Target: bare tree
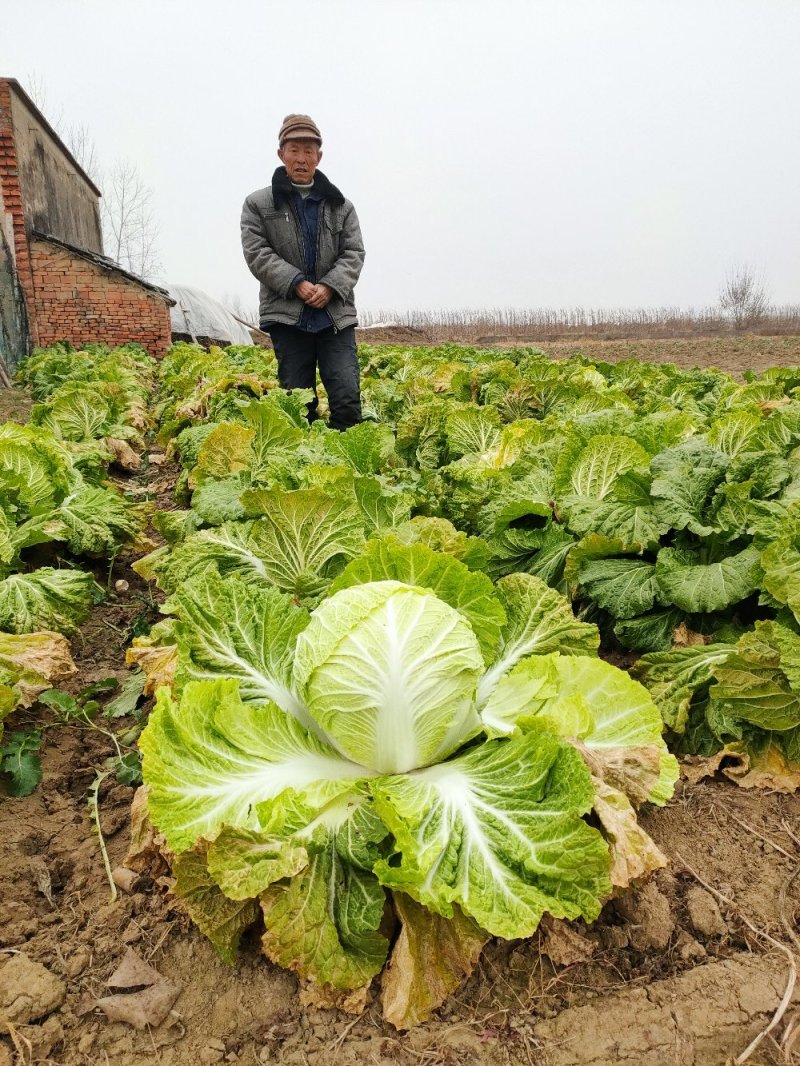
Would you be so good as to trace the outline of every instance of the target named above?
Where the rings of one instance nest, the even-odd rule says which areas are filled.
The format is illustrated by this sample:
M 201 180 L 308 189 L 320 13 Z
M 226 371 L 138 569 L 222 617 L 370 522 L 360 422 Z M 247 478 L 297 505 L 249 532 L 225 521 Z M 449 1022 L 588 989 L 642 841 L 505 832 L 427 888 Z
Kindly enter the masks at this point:
M 101 216 L 105 254 L 123 268 L 148 280 L 155 279 L 162 267 L 157 246 L 158 226 L 152 206 L 152 191 L 145 183 L 135 165 L 128 161 L 117 161 L 106 174 L 101 168 L 95 143 L 87 126 L 80 124 L 66 126 L 62 110 L 57 116 L 50 115 L 48 120 L 70 150 L 75 159 L 86 173 L 103 191 L 101 203 Z M 28 93 L 41 112 L 47 113 L 48 96 L 44 80 L 40 74 L 34 73 L 27 77 Z
M 96 147 L 87 126 L 82 124 L 66 126 L 64 116 L 63 108 L 56 114 L 47 114 L 49 107 L 49 99 L 44 79 L 40 73 L 34 72 L 27 76 L 26 83 L 27 92 L 33 102 L 67 146 L 75 159 L 92 180 L 97 183 L 100 176 L 100 170 Z
M 27 74 L 25 87 L 30 98 L 42 114 L 47 114 L 49 99 L 44 79 L 41 73 L 35 71 Z M 63 108 L 56 114 L 51 114 L 47 119 L 54 128 L 58 131 L 63 122 Z
M 95 143 L 86 125 L 72 125 L 64 129 L 62 133 L 63 138 L 74 158 L 96 185 L 100 185 L 102 181 L 102 172 Z
M 720 291 L 719 303 L 722 309 L 730 319 L 735 329 L 739 330 L 753 327 L 763 320 L 770 307 L 768 295 L 763 279 L 759 277 L 751 266 L 745 264 L 733 268 L 728 274 Z
M 104 181 L 104 193 L 101 203 L 105 254 L 125 269 L 150 281 L 158 275 L 162 266 L 157 248 L 158 227 L 152 207 L 152 191 L 144 182 L 135 165 L 128 161 L 120 161 L 113 166 Z

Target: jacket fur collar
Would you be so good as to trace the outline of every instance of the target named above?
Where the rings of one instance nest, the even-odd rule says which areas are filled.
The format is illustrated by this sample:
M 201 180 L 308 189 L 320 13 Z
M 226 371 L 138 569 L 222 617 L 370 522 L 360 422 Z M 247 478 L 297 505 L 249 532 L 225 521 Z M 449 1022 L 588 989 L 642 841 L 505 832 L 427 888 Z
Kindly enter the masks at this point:
M 272 179 L 272 185 L 273 199 L 277 209 L 289 203 L 294 190 L 285 168 L 281 166 L 275 170 Z M 317 170 L 314 179 L 314 191 L 334 205 L 340 205 L 344 203 L 345 198 L 337 187 L 333 185 L 321 171 Z

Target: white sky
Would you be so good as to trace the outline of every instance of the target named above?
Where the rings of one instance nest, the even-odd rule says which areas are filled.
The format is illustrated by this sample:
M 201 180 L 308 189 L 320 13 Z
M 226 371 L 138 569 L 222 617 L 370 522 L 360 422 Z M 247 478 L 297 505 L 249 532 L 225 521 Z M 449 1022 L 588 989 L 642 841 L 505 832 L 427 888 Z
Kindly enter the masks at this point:
M 762 273 L 775 303 L 800 303 L 800 0 L 301 0 L 159 0 L 0 0 L 0 75 L 43 81 L 51 115 L 92 130 L 103 165 L 123 156 L 134 161 L 154 191 L 166 279 L 256 303 L 257 286 L 241 257 L 238 224 L 244 195 L 270 182 L 280 119 L 291 110 L 311 113 L 325 138 L 322 169 L 357 206 L 368 254 L 356 298 L 364 309 L 701 305 L 715 302 L 723 276 L 734 264 L 749 263 Z

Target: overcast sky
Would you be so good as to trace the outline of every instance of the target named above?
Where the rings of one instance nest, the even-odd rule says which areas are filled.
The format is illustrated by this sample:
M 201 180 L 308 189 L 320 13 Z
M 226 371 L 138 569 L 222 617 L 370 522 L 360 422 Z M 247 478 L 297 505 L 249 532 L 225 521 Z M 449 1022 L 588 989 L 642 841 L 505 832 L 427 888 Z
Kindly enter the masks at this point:
M 258 286 L 242 262 L 238 217 L 244 196 L 271 180 L 280 120 L 289 111 L 310 112 L 323 132 L 325 173 L 356 204 L 368 254 L 356 298 L 364 309 L 700 305 L 715 302 L 726 270 L 745 261 L 763 273 L 775 303 L 800 303 L 800 0 L 304 0 L 296 4 L 269 0 L 136 0 L 1 0 L 0 74 L 28 82 L 36 74 L 47 90 L 47 111 L 91 130 L 103 165 L 124 157 L 135 161 L 154 193 L 166 279 L 256 303 Z

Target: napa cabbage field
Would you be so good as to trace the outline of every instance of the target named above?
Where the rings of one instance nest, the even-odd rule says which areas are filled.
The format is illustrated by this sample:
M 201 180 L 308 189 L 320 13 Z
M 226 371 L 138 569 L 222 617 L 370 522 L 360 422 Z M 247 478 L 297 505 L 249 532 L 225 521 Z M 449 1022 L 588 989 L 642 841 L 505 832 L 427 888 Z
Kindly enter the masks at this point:
M 20 373 L 20 382 L 28 387 L 34 401 L 28 425 L 9 421 L 0 427 L 0 779 L 11 796 L 27 795 L 40 783 L 42 730 L 15 730 L 3 736 L 3 719 L 19 708 L 29 708 L 77 672 L 69 642 L 107 592 L 98 576 L 119 554 L 139 554 L 151 543 L 146 535 L 150 508 L 124 492 L 113 475 L 138 470 L 146 433 L 153 427 L 146 411 L 157 377 L 156 362 L 135 344 L 112 351 L 101 345 L 77 354 L 64 344 L 30 356 Z M 117 768 L 125 775 L 121 748 Z M 135 753 L 128 751 L 128 772 Z
M 668 803 L 683 759 L 742 784 L 791 792 L 800 783 L 800 368 L 773 369 L 738 382 L 722 372 L 636 362 L 551 361 L 540 350 L 361 346 L 363 423 L 340 434 L 305 419 L 309 393 L 278 388 L 273 353 L 254 348 L 210 349 L 179 343 L 156 368 L 142 355 L 49 350 L 32 355 L 21 372 L 36 401 L 30 427 L 0 428 L 0 467 L 6 433 L 42 453 L 41 496 L 22 495 L 34 479 L 9 458 L 3 509 L 9 525 L 0 595 L 0 641 L 71 632 L 97 584 L 79 570 L 33 569 L 22 560 L 39 535 L 65 544 L 74 557 L 137 551 L 136 569 L 160 604 L 161 621 L 132 641 L 126 657 L 155 704 L 139 740 L 144 784 L 134 803 L 133 859 L 155 850 L 167 860 L 180 903 L 224 959 L 234 963 L 242 934 L 256 926 L 266 957 L 297 974 L 310 1001 L 358 1010 L 379 973 L 385 1018 L 402 1029 L 424 1021 L 471 973 L 488 938 L 528 938 L 544 917 L 596 919 L 606 899 L 667 862 L 636 818 L 642 805 Z M 149 426 L 177 468 L 174 505 L 149 512 L 108 485 L 107 466 L 139 451 Z M 8 580 L 48 587 L 28 596 L 2 594 Z M 53 578 L 66 573 L 79 587 L 54 595 Z M 25 687 L 9 673 L 9 707 Z

